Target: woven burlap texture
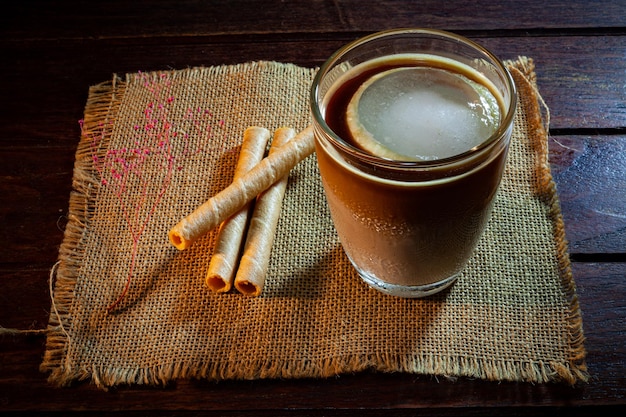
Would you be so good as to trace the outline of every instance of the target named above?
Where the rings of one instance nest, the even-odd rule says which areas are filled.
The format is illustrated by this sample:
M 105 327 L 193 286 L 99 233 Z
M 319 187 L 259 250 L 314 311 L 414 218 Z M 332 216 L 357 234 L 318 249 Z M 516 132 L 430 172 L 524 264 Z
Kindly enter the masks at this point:
M 169 228 L 231 182 L 244 129 L 252 124 L 273 130 L 285 125 L 301 130 L 310 124 L 309 90 L 315 70 L 277 62 L 253 62 L 245 64 L 125 75 L 91 88 L 85 111 L 82 137 L 77 151 L 69 218 L 55 273 L 46 352 L 41 368 L 54 384 L 63 385 L 86 379 L 103 388 L 120 384 L 165 384 L 178 378 L 239 379 L 324 377 L 360 371 L 401 372 L 536 383 L 559 381 L 571 384 L 587 379 L 581 317 L 569 262 L 558 198 L 547 161 L 548 145 L 532 60 L 524 57 L 508 64 L 518 88 L 519 102 L 508 162 L 490 223 L 470 263 L 452 288 L 426 299 L 401 299 L 377 293 L 361 282 L 342 251 L 328 211 L 314 155 L 298 165 L 290 175 L 264 290 L 259 298 L 244 297 L 234 290 L 223 295 L 210 292 L 204 282 L 217 231 L 207 234 L 186 251 L 178 251 L 167 242 Z M 106 311 L 123 293 L 128 281 L 128 290 L 110 314 Z

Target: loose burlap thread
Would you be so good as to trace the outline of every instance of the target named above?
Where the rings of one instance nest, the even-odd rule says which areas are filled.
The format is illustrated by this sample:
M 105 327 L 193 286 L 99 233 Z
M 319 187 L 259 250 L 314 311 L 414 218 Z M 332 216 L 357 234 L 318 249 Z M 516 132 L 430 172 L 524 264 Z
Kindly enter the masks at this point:
M 103 388 L 120 384 L 165 384 L 178 378 L 239 379 L 322 377 L 361 371 L 398 372 L 487 379 L 492 381 L 563 382 L 570 384 L 587 380 L 582 322 L 571 271 L 558 198 L 548 163 L 548 144 L 532 59 L 523 57 L 507 63 L 518 87 L 519 101 L 508 163 L 489 225 L 471 261 L 453 288 L 425 299 L 403 299 L 382 295 L 362 283 L 344 255 L 329 216 L 314 155 L 299 164 L 290 175 L 263 294 L 256 298 L 245 297 L 235 291 L 216 295 L 203 284 L 217 233 L 212 231 L 182 253 L 168 244 L 167 232 L 179 220 L 231 182 L 244 129 L 255 124 L 273 130 L 285 125 L 300 130 L 310 124 L 308 93 L 315 70 L 277 62 L 254 62 L 238 65 L 125 75 L 90 88 L 82 135 L 77 151 L 68 223 L 56 268 L 46 352 L 41 368 L 55 384 L 64 385 L 86 379 Z

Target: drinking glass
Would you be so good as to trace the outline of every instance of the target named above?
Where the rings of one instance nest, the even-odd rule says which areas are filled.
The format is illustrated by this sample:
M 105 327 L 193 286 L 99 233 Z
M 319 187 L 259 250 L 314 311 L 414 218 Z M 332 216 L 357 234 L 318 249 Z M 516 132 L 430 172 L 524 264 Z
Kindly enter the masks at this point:
M 344 251 L 361 278 L 370 286 L 384 293 L 401 297 L 423 297 L 439 292 L 454 283 L 476 249 L 477 243 L 488 221 L 505 165 L 513 124 L 516 101 L 515 85 L 505 65 L 488 50 L 464 37 L 440 30 L 415 28 L 384 31 L 361 38 L 341 48 L 322 65 L 313 82 L 310 98 L 318 164 L 333 222 Z M 362 74 L 382 72 L 401 66 L 442 69 L 454 75 L 458 73 L 486 88 L 497 99 L 499 115 L 492 133 L 479 138 L 476 144 L 449 155 L 408 160 L 378 155 L 358 144 L 342 130 L 332 125 L 331 120 L 342 120 L 341 107 L 334 102 L 347 102 L 354 96 L 359 77 L 370 77 Z M 454 112 L 440 116 L 442 120 L 428 119 L 444 125 L 456 124 L 465 130 L 465 121 L 457 118 Z M 412 130 L 411 141 L 426 141 L 423 132 L 430 126 Z M 420 105 L 409 110 L 417 119 L 428 104 L 426 98 Z M 454 82 L 445 88 L 465 88 Z

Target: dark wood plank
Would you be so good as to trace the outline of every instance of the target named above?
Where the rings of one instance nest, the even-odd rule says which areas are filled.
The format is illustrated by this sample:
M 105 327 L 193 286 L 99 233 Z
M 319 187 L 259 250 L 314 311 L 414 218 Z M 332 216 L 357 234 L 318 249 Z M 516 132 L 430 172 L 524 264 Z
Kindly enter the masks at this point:
M 570 252 L 576 254 L 595 254 L 604 253 L 621 254 L 621 262 L 626 262 L 626 136 L 621 135 L 613 136 L 555 136 L 549 141 L 552 173 L 557 186 Z
M 562 3 L 537 0 L 527 0 L 521 3 L 515 0 L 487 1 L 479 3 L 432 0 L 409 2 L 399 0 L 373 1 L 351 0 L 338 2 L 322 0 L 303 0 L 284 2 L 253 2 L 244 0 L 207 2 L 188 0 L 173 2 L 166 0 L 153 1 L 149 3 L 120 1 L 85 2 L 78 0 L 67 1 L 23 0 L 4 7 L 1 32 L 8 39 L 86 39 L 149 37 L 203 36 L 224 33 L 254 35 L 272 33 L 369 32 L 398 27 L 431 27 L 456 31 L 537 30 L 590 28 L 594 30 L 624 28 L 623 3 L 609 0 Z
M 126 41 L 115 40 L 101 41 L 69 41 L 58 44 L 36 42 L 16 45 L 0 44 L 5 64 L 0 67 L 0 78 L 12 81 L 0 84 L 0 96 L 16 98 L 0 101 L 0 146 L 11 146 L 16 143 L 27 144 L 75 144 L 77 128 L 75 122 L 81 117 L 89 86 L 110 79 L 113 73 L 124 73 L 237 63 L 253 60 L 274 60 L 312 67 L 320 65 L 334 50 L 353 38 L 328 39 L 303 37 L 285 40 L 272 37 L 250 39 L 226 36 L 192 41 L 181 39 L 153 39 Z M 624 72 L 614 70 L 623 64 L 623 57 L 626 52 L 626 36 L 583 38 L 579 37 L 475 38 L 504 59 L 513 59 L 522 54 L 535 58 L 540 91 L 552 112 L 551 129 L 618 129 L 626 126 L 626 91 L 622 87 L 626 81 Z
M 34 265 L 16 264 L 12 266 L 3 265 L 0 269 L 2 280 L 0 284 L 0 326 L 7 328 L 24 330 L 43 329 L 47 327 L 50 310 L 51 299 L 48 281 L 52 265 Z M 36 343 L 36 347 L 43 347 L 42 343 Z M 0 343 L 0 350 L 4 345 Z
M 164 388 L 120 387 L 108 393 L 102 392 L 85 383 L 79 383 L 73 388 L 60 391 L 46 383 L 46 375 L 39 372 L 38 367 L 43 351 L 43 338 L 36 336 L 6 336 L 0 346 L 0 367 L 0 402 L 5 410 L 79 410 L 112 411 L 126 409 L 131 403 L 134 410 L 191 410 L 199 407 L 205 410 L 233 410 L 254 411 L 261 416 L 264 409 L 268 415 L 277 415 L 279 409 L 314 410 L 345 408 L 361 408 L 388 409 L 418 408 L 426 412 L 429 407 L 446 408 L 466 407 L 478 414 L 498 415 L 513 406 L 533 407 L 535 412 L 547 406 L 565 406 L 618 405 L 626 394 L 623 376 L 626 371 L 626 335 L 623 331 L 623 323 L 626 318 L 626 263 L 574 263 L 574 270 L 583 318 L 589 369 L 592 377 L 589 383 L 571 387 L 560 384 L 493 383 L 485 381 L 464 379 L 452 380 L 419 375 L 362 373 L 325 379 L 238 381 L 217 382 L 182 380 Z M 44 294 L 32 295 L 25 297 L 32 304 L 36 298 L 40 309 L 48 309 L 48 300 Z M 31 274 L 16 270 L 12 278 L 32 283 Z M 0 317 L 6 317 L 5 305 L 0 305 Z M 27 387 L 29 395 L 25 397 L 22 391 Z
M 68 212 L 68 204 L 72 183 L 72 176 L 74 160 L 74 148 L 44 147 L 31 148 L 23 147 L 12 150 L 2 150 L 2 162 L 0 166 L 0 193 L 3 197 L 0 203 L 0 239 L 8 243 L 4 250 L 0 252 L 0 265 L 8 265 L 16 263 L 54 263 L 62 238 Z
M 582 263 L 574 262 L 573 268 L 582 315 L 588 366 L 592 381 L 587 385 L 583 385 L 583 398 L 604 398 L 611 397 L 614 393 L 626 391 L 626 382 L 623 377 L 626 373 L 626 334 L 623 329 L 626 321 L 626 262 L 604 263 Z M 595 391 L 599 385 L 603 385 L 602 392 Z
M 623 29 L 625 22 L 623 14 L 623 3 L 608 0 L 583 2 L 573 1 L 568 3 L 550 2 L 535 0 L 515 1 L 517 0 L 489 1 L 443 2 L 435 0 L 415 2 L 391 1 L 368 2 L 366 6 L 358 0 L 339 3 L 343 17 L 350 26 L 356 29 L 370 31 L 407 26 L 432 27 L 456 31 L 470 31 L 485 30 L 489 31 L 512 30 L 536 30 L 576 28 L 616 28 Z M 617 12 L 617 16 L 610 15 Z

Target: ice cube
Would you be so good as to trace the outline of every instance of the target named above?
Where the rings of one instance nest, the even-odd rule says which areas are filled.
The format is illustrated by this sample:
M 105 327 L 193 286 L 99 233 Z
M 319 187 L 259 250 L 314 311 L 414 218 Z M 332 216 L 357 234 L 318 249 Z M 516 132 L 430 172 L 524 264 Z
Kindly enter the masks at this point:
M 409 67 L 389 70 L 375 75 L 362 85 L 351 100 L 346 114 L 349 127 L 357 144 L 373 154 L 390 159 L 405 160 L 430 160 L 450 157 L 466 151 L 486 140 L 496 130 L 499 113 L 496 99 L 491 95 L 488 89 L 454 72 L 431 67 Z

